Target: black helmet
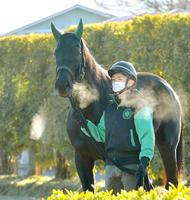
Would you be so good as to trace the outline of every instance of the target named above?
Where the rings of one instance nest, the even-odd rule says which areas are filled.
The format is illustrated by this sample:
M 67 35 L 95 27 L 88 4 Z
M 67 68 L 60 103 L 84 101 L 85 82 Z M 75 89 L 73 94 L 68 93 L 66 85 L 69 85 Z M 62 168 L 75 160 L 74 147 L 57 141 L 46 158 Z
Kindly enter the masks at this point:
M 122 73 L 122 74 L 130 76 L 130 78 L 132 78 L 136 83 L 137 79 L 137 74 L 136 70 L 133 65 L 129 62 L 123 61 L 119 61 L 115 63 L 114 63 L 108 71 L 109 76 L 112 77 L 113 74 L 118 73 Z

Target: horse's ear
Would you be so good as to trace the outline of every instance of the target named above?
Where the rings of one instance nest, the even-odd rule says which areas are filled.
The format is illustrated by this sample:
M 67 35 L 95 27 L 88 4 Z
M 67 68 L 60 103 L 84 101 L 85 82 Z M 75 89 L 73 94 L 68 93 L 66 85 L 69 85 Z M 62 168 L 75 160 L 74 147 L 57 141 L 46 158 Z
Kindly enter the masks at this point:
M 81 39 L 83 32 L 83 24 L 82 19 L 81 17 L 77 28 L 75 32 L 76 35 L 78 39 Z
M 54 37 L 57 42 L 59 41 L 57 40 L 59 40 L 61 36 L 61 32 L 57 29 L 53 23 L 51 23 L 51 29 Z

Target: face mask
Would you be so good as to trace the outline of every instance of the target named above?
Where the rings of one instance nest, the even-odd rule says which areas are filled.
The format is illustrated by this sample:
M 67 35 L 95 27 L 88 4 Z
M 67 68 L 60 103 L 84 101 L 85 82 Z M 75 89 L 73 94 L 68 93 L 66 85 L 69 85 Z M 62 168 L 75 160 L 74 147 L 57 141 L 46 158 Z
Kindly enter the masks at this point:
M 115 92 L 119 92 L 125 88 L 126 84 L 125 82 L 121 81 L 115 81 L 113 82 L 112 83 L 112 90 Z

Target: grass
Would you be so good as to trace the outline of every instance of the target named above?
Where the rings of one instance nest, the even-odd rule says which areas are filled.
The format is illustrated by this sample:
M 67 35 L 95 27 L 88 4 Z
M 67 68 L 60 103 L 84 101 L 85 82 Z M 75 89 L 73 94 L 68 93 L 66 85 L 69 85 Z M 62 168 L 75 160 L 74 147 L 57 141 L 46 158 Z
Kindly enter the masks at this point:
M 54 177 L 40 176 L 31 176 L 24 178 L 19 177 L 15 175 L 4 175 L 0 176 L 0 194 L 2 195 L 17 196 L 22 196 L 41 197 L 45 197 L 49 196 L 52 192 L 53 189 L 65 189 L 75 191 L 81 191 L 81 186 L 79 180 L 75 178 L 71 180 L 67 180 L 55 179 Z

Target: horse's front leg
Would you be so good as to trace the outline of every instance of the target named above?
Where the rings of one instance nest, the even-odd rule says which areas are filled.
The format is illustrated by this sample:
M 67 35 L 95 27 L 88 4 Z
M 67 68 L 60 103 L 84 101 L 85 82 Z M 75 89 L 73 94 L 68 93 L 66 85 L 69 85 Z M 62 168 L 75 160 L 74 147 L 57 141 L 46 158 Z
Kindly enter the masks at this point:
M 86 157 L 82 155 L 77 152 L 75 152 L 75 162 L 77 171 L 82 184 L 83 191 L 89 190 L 90 191 L 94 191 L 93 184 L 94 186 L 93 166 L 94 168 L 94 160 L 87 158 Z

